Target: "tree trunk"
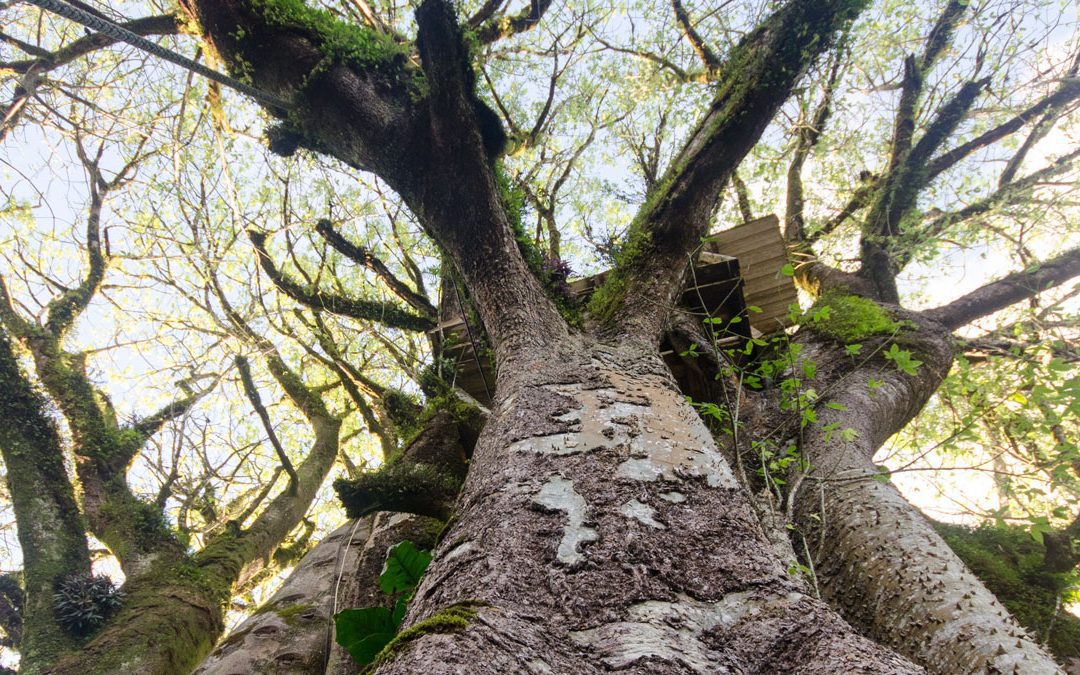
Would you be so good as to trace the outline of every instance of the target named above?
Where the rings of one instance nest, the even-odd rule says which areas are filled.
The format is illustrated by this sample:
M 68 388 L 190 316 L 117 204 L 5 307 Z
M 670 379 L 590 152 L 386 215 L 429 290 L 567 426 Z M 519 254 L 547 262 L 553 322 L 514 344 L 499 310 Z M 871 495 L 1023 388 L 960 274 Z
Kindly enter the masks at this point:
M 804 339 L 807 358 L 815 361 L 827 395 L 819 403 L 819 422 L 806 428 L 801 448 L 813 468 L 797 497 L 797 521 L 811 536 L 815 567 L 825 599 L 852 623 L 880 642 L 892 647 L 936 673 L 1059 673 L 1059 667 L 949 548 L 923 516 L 888 483 L 873 462 L 874 453 L 924 406 L 952 365 L 952 337 L 938 325 L 907 315 L 908 326 L 918 326 L 893 337 L 863 340 L 862 353 L 870 355 L 857 360 L 842 353 L 843 346 L 817 335 Z M 912 376 L 871 352 L 899 342 L 923 363 Z M 847 442 L 838 429 L 852 429 L 858 434 Z
M 37 664 L 49 663 L 65 651 L 76 646 L 80 640 L 59 627 L 54 614 L 54 596 L 58 583 L 69 577 L 90 574 L 90 557 L 84 530 L 84 523 L 76 503 L 74 490 L 65 469 L 59 434 L 46 412 L 45 404 L 22 375 L 7 335 L 0 328 L 0 421 L 0 449 L 12 506 L 19 523 L 18 538 L 24 560 L 25 603 L 22 612 L 20 653 L 24 662 L 23 673 L 39 672 Z
M 250 617 L 234 629 L 194 671 L 195 675 L 243 675 L 254 672 L 269 672 L 285 674 L 315 674 L 324 672 L 329 649 L 328 638 L 332 639 L 333 612 L 337 582 L 343 570 L 354 570 L 372 532 L 373 516 L 347 523 L 333 532 L 308 553 L 274 596 Z M 374 585 L 375 577 L 370 575 L 357 575 L 360 580 Z
M 459 504 L 460 514 L 440 546 L 406 618 L 407 630 L 388 651 L 379 673 L 445 672 L 459 668 L 474 672 L 602 672 L 613 668 L 642 672 L 713 672 L 724 669 L 765 672 L 919 672 L 912 664 L 857 635 L 825 604 L 803 594 L 773 554 L 742 490 L 705 426 L 678 391 L 660 357 L 598 344 L 587 348 L 575 341 L 563 345 L 557 358 L 533 359 L 522 372 L 500 372 L 500 396 L 478 445 Z

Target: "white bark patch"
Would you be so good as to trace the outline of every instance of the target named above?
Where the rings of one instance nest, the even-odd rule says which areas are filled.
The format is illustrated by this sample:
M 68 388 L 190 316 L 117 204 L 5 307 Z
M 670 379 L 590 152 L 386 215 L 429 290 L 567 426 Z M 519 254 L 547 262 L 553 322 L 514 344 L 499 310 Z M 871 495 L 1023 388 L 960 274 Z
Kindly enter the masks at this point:
M 560 476 L 553 476 L 541 489 L 534 499 L 534 503 L 549 509 L 567 513 L 568 522 L 558 548 L 557 559 L 564 564 L 573 565 L 583 561 L 584 557 L 578 550 L 578 545 L 598 540 L 597 531 L 583 525 L 587 508 L 586 500 L 575 490 L 572 482 Z
M 655 510 L 651 507 L 635 499 L 628 502 L 621 507 L 621 513 L 646 525 L 658 529 L 666 529 L 666 526 L 655 519 Z
M 476 545 L 471 541 L 465 541 L 465 542 L 458 544 L 442 557 L 444 561 L 449 561 L 462 556 L 476 549 Z
M 802 594 L 792 592 L 779 598 L 753 599 L 754 592 L 731 593 L 716 603 L 701 602 L 680 594 L 677 602 L 649 601 L 630 606 L 626 620 L 612 623 L 592 629 L 570 632 L 571 638 L 577 643 L 598 654 L 605 665 L 614 669 L 625 668 L 646 657 L 651 657 L 681 664 L 695 672 L 704 673 L 731 672 L 717 668 L 718 655 L 699 639 L 705 632 L 716 628 L 727 629 L 771 606 L 795 603 L 802 599 Z
M 580 385 L 554 385 L 551 390 L 574 398 L 582 407 L 562 415 L 556 419 L 580 427 L 577 431 L 525 439 L 511 444 L 509 451 L 565 455 L 619 447 L 628 448 L 631 457 L 618 467 L 619 476 L 645 482 L 661 479 L 674 480 L 689 477 L 705 478 L 710 487 L 735 488 L 737 484 L 734 474 L 718 450 L 710 433 L 693 410 L 672 391 L 663 387 L 637 383 L 629 389 L 635 394 L 633 400 L 626 400 L 614 389 L 585 389 Z
M 663 493 L 658 496 L 666 501 L 673 503 L 681 503 L 686 501 L 685 495 L 676 491 L 672 491 L 670 492 Z

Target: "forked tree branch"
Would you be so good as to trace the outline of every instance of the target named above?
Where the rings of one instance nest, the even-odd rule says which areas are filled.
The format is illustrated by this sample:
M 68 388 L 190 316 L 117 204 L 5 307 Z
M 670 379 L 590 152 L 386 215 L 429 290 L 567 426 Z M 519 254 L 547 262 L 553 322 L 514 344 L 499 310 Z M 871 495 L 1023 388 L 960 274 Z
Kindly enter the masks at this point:
M 495 16 L 476 28 L 476 34 L 478 41 L 482 44 L 488 44 L 531 30 L 537 26 L 552 3 L 552 0 L 528 0 L 528 6 L 515 16 Z
M 314 289 L 307 289 L 278 269 L 272 261 L 266 248 L 266 233 L 249 230 L 248 235 L 256 252 L 260 266 L 278 289 L 295 300 L 316 310 L 324 310 L 331 313 L 356 319 L 381 323 L 390 327 L 413 331 L 425 331 L 434 327 L 434 320 L 426 316 L 416 315 L 389 303 L 347 297 Z
M 263 403 L 253 378 L 248 360 L 241 355 L 234 359 L 245 394 L 263 425 L 271 445 L 278 456 L 281 466 L 289 477 L 289 491 L 296 491 L 299 477 L 277 435 L 267 409 Z
M 1035 296 L 1044 291 L 1066 283 L 1080 274 L 1080 249 L 1074 248 L 1051 259 L 983 286 L 945 305 L 924 311 L 923 315 L 953 330 L 1008 307 L 1018 302 Z
M 751 149 L 810 64 L 832 45 L 834 35 L 864 8 L 865 1 L 833 0 L 815 3 L 789 1 L 735 46 L 720 69 L 714 101 L 632 222 L 624 252 L 607 282 L 594 296 L 592 311 L 599 320 L 610 324 L 613 331 L 649 342 L 659 340 L 667 319 L 663 308 L 672 306 L 683 283 L 691 255 L 710 226 L 718 199 L 736 167 Z
M 372 270 L 399 297 L 423 315 L 432 318 L 437 314 L 437 310 L 426 297 L 415 291 L 390 271 L 383 261 L 373 255 L 364 247 L 350 241 L 337 231 L 329 220 L 324 219 L 317 222 L 316 230 L 333 248 L 351 260 Z

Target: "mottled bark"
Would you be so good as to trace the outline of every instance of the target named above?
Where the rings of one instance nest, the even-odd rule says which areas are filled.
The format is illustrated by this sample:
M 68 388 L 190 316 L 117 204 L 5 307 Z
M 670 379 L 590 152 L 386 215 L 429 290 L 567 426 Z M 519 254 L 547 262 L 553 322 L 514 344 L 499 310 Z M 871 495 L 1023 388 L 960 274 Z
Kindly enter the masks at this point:
M 821 337 L 806 337 L 806 358 L 815 361 L 828 395 L 820 402 L 818 423 L 805 429 L 801 449 L 813 467 L 797 498 L 797 518 L 804 531 L 813 532 L 809 542 L 823 596 L 852 623 L 936 673 L 1053 673 L 1059 669 L 1046 652 L 1016 623 L 1001 604 L 961 562 L 920 513 L 886 482 L 873 462 L 874 452 L 920 410 L 949 370 L 954 352 L 951 337 L 941 326 L 907 315 L 919 327 L 894 337 L 862 340 L 864 355 L 895 341 L 923 362 L 915 375 L 906 374 L 878 356 L 854 358 L 843 354 L 842 346 Z M 845 442 L 839 429 L 853 429 L 858 435 Z M 826 402 L 842 406 L 841 411 L 825 407 Z M 831 433 L 826 431 L 834 421 L 840 427 Z M 880 384 L 871 388 L 871 377 Z
M 90 557 L 82 518 L 77 506 L 73 486 L 66 472 L 59 434 L 45 411 L 45 403 L 33 390 L 20 369 L 7 334 L 0 328 L 0 421 L 0 451 L 4 464 L 7 486 L 17 523 L 18 538 L 23 558 L 25 600 L 21 618 L 23 638 L 18 646 L 24 664 L 23 673 L 40 673 L 39 666 L 51 662 L 60 654 L 78 645 L 78 638 L 64 632 L 55 620 L 53 595 L 58 582 L 70 576 L 90 574 Z
M 454 672 L 602 672 L 613 668 L 636 672 L 714 672 L 723 668 L 762 672 L 919 672 L 916 667 L 857 635 L 825 605 L 802 593 L 774 556 L 739 485 L 701 420 L 679 394 L 658 355 L 629 354 L 599 344 L 590 349 L 567 344 L 558 363 L 538 363 L 505 386 L 476 450 L 456 518 L 413 602 L 405 624 L 420 625 L 450 608 L 466 606 L 477 614 L 458 635 L 423 630 L 377 669 L 381 673 Z
M 333 631 L 333 613 L 338 593 L 338 582 L 344 569 L 352 573 L 363 555 L 372 532 L 373 516 L 355 521 L 350 521 L 330 534 L 302 559 L 295 570 L 276 593 L 250 617 L 234 629 L 194 671 L 195 675 L 246 675 L 250 673 L 313 674 L 324 672 Z M 363 576 L 361 581 L 374 587 L 377 574 Z

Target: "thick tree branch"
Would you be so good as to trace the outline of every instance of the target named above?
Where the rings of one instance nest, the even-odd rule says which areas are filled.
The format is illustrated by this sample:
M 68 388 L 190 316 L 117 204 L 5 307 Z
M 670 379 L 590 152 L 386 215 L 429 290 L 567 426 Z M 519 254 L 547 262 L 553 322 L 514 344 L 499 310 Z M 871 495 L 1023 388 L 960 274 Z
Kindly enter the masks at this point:
M 331 313 L 356 319 L 381 323 L 390 327 L 413 331 L 424 331 L 434 327 L 434 319 L 408 312 L 390 303 L 351 298 L 317 290 L 308 290 L 286 275 L 274 265 L 266 248 L 266 234 L 250 229 L 248 235 L 256 252 L 260 266 L 278 289 L 295 300 L 317 310 L 324 310 Z
M 1065 100 L 1053 105 L 1043 113 L 1021 145 L 1009 160 L 999 177 L 999 186 L 1003 186 L 1013 181 L 1017 173 L 1033 147 L 1046 137 L 1066 111 L 1066 109 L 1071 101 Z M 1066 78 L 1076 78 L 1080 71 L 1080 49 L 1074 56 L 1073 61 L 1065 75 Z
M 722 68 L 716 84 L 717 93 L 709 109 L 638 213 L 628 232 L 628 241 L 608 282 L 595 294 L 591 309 L 600 320 L 610 322 L 615 332 L 631 335 L 650 343 L 659 339 L 667 319 L 663 307 L 671 307 L 680 288 L 692 253 L 707 232 L 720 194 L 743 157 L 748 153 L 809 65 L 832 44 L 834 34 L 862 10 L 866 3 L 837 0 L 817 3 L 788 2 L 735 46 Z
M 994 313 L 1049 289 L 1063 284 L 1080 275 L 1080 249 L 1073 249 L 1023 271 L 1014 273 L 984 286 L 945 305 L 924 311 L 924 316 L 954 330 L 983 317 Z
M 1058 672 L 1048 654 L 1018 626 L 992 594 L 970 572 L 934 531 L 925 518 L 891 484 L 871 479 L 880 471 L 873 463 L 873 455 L 889 436 L 903 428 L 923 407 L 949 371 L 955 349 L 947 331 L 913 314 L 898 314 L 916 325 L 906 346 L 917 350 L 923 362 L 914 375 L 902 372 L 877 355 L 854 365 L 835 341 L 801 331 L 802 356 L 816 363 L 818 375 L 831 383 L 826 394 L 817 404 L 818 420 L 800 433 L 800 451 L 812 468 L 796 497 L 796 524 L 808 538 L 823 595 L 847 620 L 936 673 L 1009 671 L 1019 662 L 1033 672 Z M 890 338 L 870 338 L 883 348 Z M 845 436 L 829 429 L 851 429 Z M 863 340 L 864 352 L 871 341 Z
M 66 577 L 90 573 L 90 557 L 82 517 L 76 502 L 74 488 L 66 472 L 64 456 L 58 431 L 46 412 L 45 402 L 36 394 L 19 367 L 12 344 L 4 330 L 0 329 L 0 452 L 3 458 L 8 492 L 15 515 L 19 542 L 22 554 L 26 602 L 22 612 L 23 639 L 18 648 L 26 662 L 49 663 L 65 650 L 76 648 L 78 640 L 62 631 L 55 621 L 53 596 L 58 582 Z
M 81 57 L 96 51 L 117 44 L 117 40 L 101 33 L 90 33 L 51 53 L 39 54 L 36 58 L 9 62 L 0 62 L 0 71 L 7 70 L 20 74 L 24 74 L 34 71 L 43 73 L 67 64 Z M 158 36 L 175 35 L 180 32 L 177 15 L 166 14 L 136 19 L 120 24 L 123 28 L 140 36 Z
M 902 105 L 897 115 L 893 152 L 888 170 L 868 213 L 861 242 L 861 266 L 858 274 L 874 282 L 879 298 L 892 303 L 899 301 L 895 278 L 901 267 L 897 262 L 894 241 L 901 234 L 904 221 L 915 207 L 919 194 L 932 180 L 925 168 L 930 157 L 948 138 L 961 122 L 990 81 L 985 79 L 967 83 L 938 111 L 920 139 L 912 145 L 917 96 L 910 101 L 910 109 Z M 917 80 L 921 78 L 911 57 L 906 64 L 907 73 Z M 921 84 L 913 87 L 917 94 L 921 89 Z
M 489 44 L 530 30 L 537 26 L 545 13 L 551 5 L 552 0 L 528 0 L 528 6 L 515 16 L 498 16 L 487 21 L 476 29 L 476 36 L 481 44 Z
M 107 265 L 100 236 L 100 218 L 104 199 L 93 177 L 91 183 L 91 200 L 86 229 L 86 251 L 89 265 L 85 276 L 78 286 L 52 300 L 46 308 L 47 316 L 45 324 L 46 329 L 55 336 L 60 337 L 70 329 L 76 319 L 86 308 L 97 293 L 104 278 Z
M 375 257 L 365 248 L 350 241 L 334 229 L 331 222 L 325 219 L 319 221 L 316 226 L 316 231 L 336 250 L 351 260 L 372 270 L 397 295 L 425 317 L 433 318 L 437 315 L 437 310 L 426 297 L 415 291 L 393 274 L 382 260 Z
M 159 431 L 169 422 L 187 414 L 195 404 L 210 391 L 206 390 L 173 401 L 155 412 L 139 419 L 131 424 L 129 428 L 135 431 L 144 439 L 148 439 Z
M 509 344 L 553 345 L 567 327 L 518 252 L 491 161 L 503 151 L 505 136 L 497 116 L 477 99 L 471 62 L 453 7 L 444 0 L 425 0 L 417 11 L 417 46 L 423 71 L 418 71 L 407 46 L 359 27 L 346 25 L 288 4 L 289 12 L 265 12 L 262 4 L 242 0 L 183 0 L 182 6 L 196 16 L 233 72 L 248 75 L 254 86 L 282 98 L 308 101 L 289 121 L 285 135 L 314 150 L 335 156 L 352 166 L 374 171 L 402 196 L 428 233 L 450 254 L 475 300 L 499 359 L 510 354 Z M 374 40 L 370 58 L 336 50 L 330 38 L 343 31 L 357 39 Z

